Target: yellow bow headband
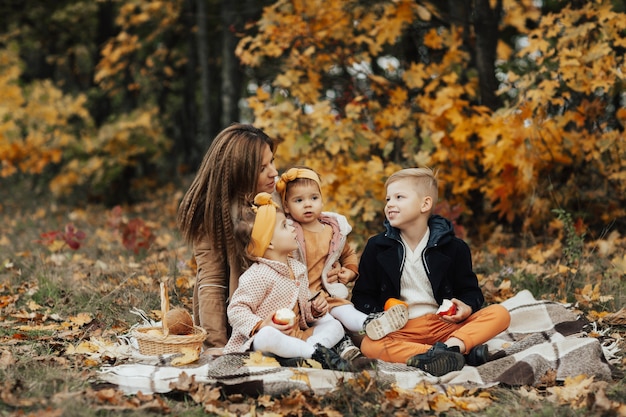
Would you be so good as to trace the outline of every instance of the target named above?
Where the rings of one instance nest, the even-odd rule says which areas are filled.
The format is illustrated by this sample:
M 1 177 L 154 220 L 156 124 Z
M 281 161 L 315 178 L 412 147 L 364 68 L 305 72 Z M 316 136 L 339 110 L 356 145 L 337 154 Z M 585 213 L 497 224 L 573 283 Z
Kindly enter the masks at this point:
M 256 215 L 251 235 L 251 240 L 248 246 L 248 250 L 251 255 L 255 257 L 259 257 L 263 256 L 269 245 L 273 236 L 276 220 L 276 214 L 278 206 L 273 200 L 269 193 L 263 192 L 256 195 L 254 199 L 254 204 L 252 208 L 255 211 Z
M 321 190 L 321 182 L 319 176 L 312 170 L 304 168 L 291 168 L 280 176 L 280 177 L 276 184 L 276 188 L 277 192 L 281 195 L 282 202 L 285 203 L 286 195 L 286 189 L 288 183 L 297 179 L 303 178 L 310 179 L 316 182 Z

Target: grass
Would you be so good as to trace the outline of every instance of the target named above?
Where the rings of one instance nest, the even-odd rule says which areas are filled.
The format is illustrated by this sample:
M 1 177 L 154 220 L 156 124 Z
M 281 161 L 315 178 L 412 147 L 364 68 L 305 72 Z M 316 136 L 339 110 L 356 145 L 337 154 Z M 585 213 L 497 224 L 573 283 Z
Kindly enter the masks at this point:
M 194 276 L 189 250 L 180 240 L 174 221 L 179 191 L 169 187 L 147 203 L 121 207 L 121 216 L 109 207 L 93 204 L 67 206 L 53 201 L 47 196 L 32 196 L 19 185 L 0 182 L 4 194 L 12 197 L 0 202 L 0 376 L 0 416 L 36 415 L 63 416 L 138 416 L 167 414 L 182 416 L 277 414 L 307 416 L 322 415 L 385 416 L 502 416 L 515 417 L 624 415 L 625 411 L 605 411 L 594 402 L 561 404 L 548 401 L 545 388 L 532 388 L 526 396 L 521 388 L 498 387 L 466 393 L 466 401 L 488 395 L 490 404 L 475 411 L 458 406 L 437 411 L 424 395 L 408 396 L 365 376 L 338 385 L 337 389 L 323 396 L 295 392 L 284 398 L 255 398 L 223 394 L 213 402 L 197 401 L 194 392 L 126 396 L 98 380 L 97 370 L 104 364 L 115 364 L 118 358 L 102 358 L 96 362 L 83 355 L 68 354 L 68 347 L 77 346 L 93 337 L 114 341 L 139 319 L 128 310 L 134 307 L 150 312 L 159 308 L 158 283 L 168 282 L 171 303 L 190 309 Z M 489 302 L 500 302 L 521 289 L 529 289 L 536 297 L 572 302 L 584 314 L 593 319 L 626 305 L 626 282 L 624 278 L 626 238 L 617 235 L 595 242 L 586 242 L 583 234 L 577 234 L 566 213 L 555 213 L 563 224 L 553 237 L 546 236 L 541 244 L 520 242 L 512 235 L 495 235 L 492 241 L 472 246 L 476 269 Z M 77 250 L 41 243 L 41 233 L 62 230 L 69 223 L 87 235 Z M 115 219 L 127 226 L 132 219 L 138 219 L 153 240 L 149 250 L 124 246 L 120 223 L 114 227 Z M 607 385 L 604 390 L 609 401 L 618 403 L 626 397 L 626 382 L 623 377 Z M 624 338 L 625 327 L 615 326 L 611 331 L 616 338 Z M 76 324 L 75 317 L 86 313 L 92 320 L 85 324 Z

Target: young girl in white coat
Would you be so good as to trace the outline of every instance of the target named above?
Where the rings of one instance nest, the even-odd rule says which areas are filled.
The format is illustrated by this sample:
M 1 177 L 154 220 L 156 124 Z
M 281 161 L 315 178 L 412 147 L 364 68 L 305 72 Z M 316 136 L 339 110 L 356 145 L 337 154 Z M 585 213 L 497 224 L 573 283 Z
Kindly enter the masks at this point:
M 313 359 L 321 364 L 323 368 L 344 371 L 354 370 L 351 363 L 341 358 L 331 347 L 338 343 L 344 335 L 344 329 L 339 322 L 327 314 L 328 304 L 323 296 L 310 300 L 306 266 L 289 256 L 297 247 L 295 229 L 268 193 L 260 193 L 255 198 L 253 207 L 243 211 L 242 219 L 235 228 L 235 239 L 240 246 L 239 252 L 249 267 L 240 277 L 238 286 L 227 308 L 227 314 L 233 332 L 224 349 L 224 353 L 243 352 L 250 350 L 266 352 L 277 356 L 282 365 L 297 366 L 301 360 Z M 275 313 L 285 308 L 293 311 L 294 319 L 284 325 Z

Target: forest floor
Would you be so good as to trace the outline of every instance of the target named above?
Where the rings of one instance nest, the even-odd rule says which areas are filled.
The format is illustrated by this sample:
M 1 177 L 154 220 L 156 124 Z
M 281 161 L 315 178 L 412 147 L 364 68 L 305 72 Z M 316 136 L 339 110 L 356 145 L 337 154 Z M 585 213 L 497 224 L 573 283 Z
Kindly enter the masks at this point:
M 0 209 L 0 416 L 95 416 L 120 415 L 133 416 L 170 414 L 180 416 L 221 415 L 306 416 L 372 415 L 521 416 L 626 416 L 626 361 L 623 352 L 614 364 L 614 378 L 600 394 L 589 389 L 582 375 L 578 381 L 553 381 L 541 387 L 496 387 L 463 394 L 455 402 L 431 402 L 421 409 L 411 409 L 399 393 L 362 376 L 319 399 L 306 393 L 293 393 L 285 398 L 251 397 L 221 393 L 216 387 L 209 395 L 199 396 L 188 393 L 127 395 L 113 386 L 98 383 L 97 372 L 105 364 L 117 364 L 118 358 L 94 355 L 94 345 L 112 343 L 139 320 L 132 308 L 142 309 L 158 321 L 160 305 L 159 282 L 168 282 L 171 303 L 190 309 L 195 271 L 189 248 L 181 240 L 175 224 L 176 208 L 183 193 L 173 187 L 165 188 L 150 202 L 109 208 L 96 204 L 69 206 L 27 193 L 23 187 L 4 188 Z M 624 353 L 626 344 L 626 237 L 609 229 L 591 241 L 564 218 L 554 220 L 549 236 L 533 239 L 496 232 L 490 241 L 472 246 L 474 265 L 488 303 L 502 302 L 526 288 L 537 298 L 569 303 L 598 328 L 590 337 L 611 338 Z M 463 397 L 481 397 L 481 401 L 463 401 Z

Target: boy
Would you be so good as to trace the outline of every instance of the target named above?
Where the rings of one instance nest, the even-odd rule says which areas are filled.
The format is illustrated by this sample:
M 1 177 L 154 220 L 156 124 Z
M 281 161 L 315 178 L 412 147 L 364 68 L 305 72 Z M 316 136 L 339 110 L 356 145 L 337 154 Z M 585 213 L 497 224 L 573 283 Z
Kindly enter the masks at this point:
M 361 257 L 359 268 L 359 278 L 353 290 L 352 301 L 357 309 L 366 313 L 383 311 L 385 301 L 390 298 L 397 298 L 407 302 L 409 310 L 409 320 L 403 328 L 378 340 L 365 337 L 360 347 L 365 356 L 391 362 L 406 363 L 436 376 L 459 370 L 466 364 L 477 366 L 488 360 L 487 347 L 484 343 L 507 328 L 511 319 L 508 311 L 500 305 L 492 305 L 481 309 L 484 299 L 475 274 L 472 269 L 471 253 L 466 243 L 455 236 L 451 222 L 433 213 L 438 196 L 438 185 L 434 173 L 428 168 L 402 169 L 391 175 L 386 182 L 385 231 L 369 239 Z M 451 300 L 457 311 L 450 315 L 440 316 L 436 313 L 445 298 Z

